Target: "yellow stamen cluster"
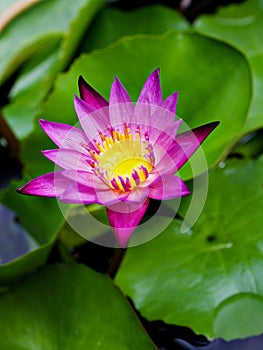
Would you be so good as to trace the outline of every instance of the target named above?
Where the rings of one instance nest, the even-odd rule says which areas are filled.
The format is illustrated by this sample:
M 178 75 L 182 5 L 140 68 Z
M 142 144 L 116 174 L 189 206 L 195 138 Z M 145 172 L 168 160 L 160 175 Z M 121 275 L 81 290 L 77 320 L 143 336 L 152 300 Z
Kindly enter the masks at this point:
M 148 135 L 144 133 L 144 139 L 141 138 L 141 131 L 139 126 L 132 132 L 131 128 L 124 123 L 122 131 L 116 130 L 112 128 L 107 134 L 99 133 L 100 140 L 94 140 L 94 149 L 88 149 L 94 161 L 91 161 L 90 164 L 94 170 L 95 174 L 100 177 L 105 182 L 114 190 L 121 192 L 128 192 L 146 180 L 154 165 L 154 158 L 152 146 L 150 145 Z

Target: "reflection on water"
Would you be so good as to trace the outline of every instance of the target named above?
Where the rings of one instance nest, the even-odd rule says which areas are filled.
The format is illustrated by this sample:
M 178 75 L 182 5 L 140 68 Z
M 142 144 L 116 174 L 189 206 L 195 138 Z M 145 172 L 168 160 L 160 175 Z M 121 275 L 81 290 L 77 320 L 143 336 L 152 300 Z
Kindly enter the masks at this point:
M 16 220 L 15 213 L 6 208 L 0 204 L 0 264 L 4 264 L 13 260 L 37 248 L 38 244 L 20 225 Z

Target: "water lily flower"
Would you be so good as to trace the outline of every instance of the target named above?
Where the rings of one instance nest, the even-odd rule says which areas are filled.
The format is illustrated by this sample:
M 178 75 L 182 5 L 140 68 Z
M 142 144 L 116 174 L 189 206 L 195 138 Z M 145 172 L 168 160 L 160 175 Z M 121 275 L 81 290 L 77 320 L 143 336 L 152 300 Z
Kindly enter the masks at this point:
M 74 100 L 76 110 L 82 129 L 68 125 L 40 119 L 40 124 L 44 131 L 59 148 L 43 151 L 44 155 L 62 169 L 37 177 L 17 191 L 23 194 L 38 196 L 57 197 L 63 202 L 89 204 L 96 203 L 106 206 L 108 219 L 120 247 L 126 247 L 133 232 L 140 222 L 148 206 L 149 198 L 160 200 L 166 200 L 184 196 L 190 192 L 180 177 L 175 174 L 185 163 L 218 124 L 218 122 L 213 122 L 177 135 L 181 120 L 175 120 L 177 91 L 163 101 L 158 68 L 150 74 L 141 91 L 137 103 L 133 104 L 126 90 L 117 77 L 112 84 L 109 102 L 94 89 L 80 76 L 79 81 L 80 98 L 76 96 Z

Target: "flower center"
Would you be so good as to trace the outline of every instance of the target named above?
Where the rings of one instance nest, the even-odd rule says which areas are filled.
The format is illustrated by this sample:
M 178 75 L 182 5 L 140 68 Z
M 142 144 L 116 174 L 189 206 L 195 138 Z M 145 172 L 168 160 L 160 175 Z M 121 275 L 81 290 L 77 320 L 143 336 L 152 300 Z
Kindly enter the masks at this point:
M 154 158 L 152 146 L 149 143 L 148 136 L 145 132 L 143 139 L 141 137 L 140 129 L 137 125 L 135 132 L 133 133 L 130 127 L 125 124 L 122 132 L 111 129 L 110 135 L 105 135 L 100 133 L 100 142 L 94 140 L 95 148 L 89 150 L 94 160 L 90 164 L 94 170 L 95 174 L 101 178 L 105 182 L 114 190 L 121 192 L 128 192 L 146 180 L 154 165 Z

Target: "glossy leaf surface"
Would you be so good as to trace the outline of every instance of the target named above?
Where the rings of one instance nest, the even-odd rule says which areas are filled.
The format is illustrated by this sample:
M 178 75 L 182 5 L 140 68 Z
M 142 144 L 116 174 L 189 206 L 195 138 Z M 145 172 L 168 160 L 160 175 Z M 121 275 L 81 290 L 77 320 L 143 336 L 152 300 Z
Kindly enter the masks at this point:
M 30 350 L 47 350 L 57 348 L 82 350 L 91 349 L 154 350 L 155 348 L 143 330 L 126 300 L 108 277 L 95 272 L 81 265 L 70 265 L 62 264 L 50 266 L 41 270 L 27 278 L 19 286 L 0 296 L 0 306 L 1 310 L 0 321 L 1 332 L 6 336 L 0 338 L 0 347 L 4 350 L 10 349 L 15 350 L 25 349 Z
M 205 206 L 200 217 L 192 229 L 185 234 L 181 233 L 181 222 L 176 220 L 159 236 L 148 243 L 129 250 L 117 278 L 117 283 L 135 302 L 136 306 L 148 320 L 162 319 L 169 323 L 191 327 L 197 333 L 204 334 L 210 338 L 222 337 L 228 340 L 262 333 L 263 327 L 262 317 L 263 299 L 262 264 L 262 249 L 263 243 L 262 220 L 263 194 L 262 182 L 263 174 L 263 159 L 255 161 L 245 161 L 235 160 L 227 162 L 225 168 L 211 171 L 209 192 Z M 187 211 L 191 197 L 185 200 L 183 214 Z

